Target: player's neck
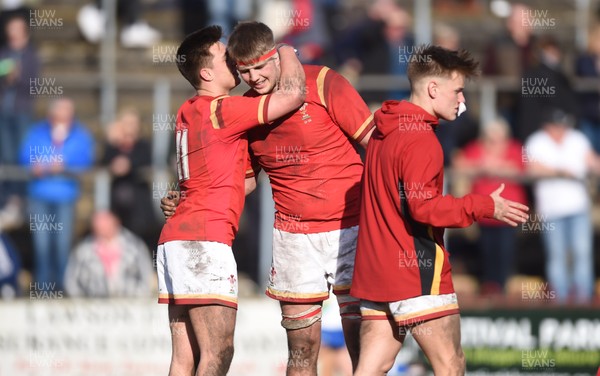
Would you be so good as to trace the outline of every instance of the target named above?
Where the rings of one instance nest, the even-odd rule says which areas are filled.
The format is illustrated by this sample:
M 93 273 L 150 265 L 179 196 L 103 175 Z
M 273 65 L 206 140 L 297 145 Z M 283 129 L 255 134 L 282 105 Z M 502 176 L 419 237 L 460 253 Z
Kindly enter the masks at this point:
M 207 96 L 216 97 L 220 96 L 227 95 L 229 94 L 229 90 L 227 88 L 219 87 L 215 85 L 207 85 L 205 86 L 201 86 L 196 92 L 198 96 Z
M 425 111 L 433 116 L 435 116 L 435 111 L 434 113 L 433 107 L 429 98 L 422 98 L 424 97 L 417 95 L 419 94 L 412 93 L 408 101 L 409 102 L 421 108 Z

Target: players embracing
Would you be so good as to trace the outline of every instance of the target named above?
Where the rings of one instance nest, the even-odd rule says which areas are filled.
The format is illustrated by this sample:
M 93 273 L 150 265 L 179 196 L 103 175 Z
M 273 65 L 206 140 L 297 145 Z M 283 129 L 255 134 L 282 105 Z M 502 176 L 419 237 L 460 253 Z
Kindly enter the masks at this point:
M 243 207 L 248 157 L 246 131 L 253 127 L 260 127 L 297 108 L 303 103 L 304 72 L 291 47 L 283 46 L 277 50 L 281 60 L 282 75 L 291 83 L 285 92 L 279 90 L 260 97 L 230 97 L 228 92 L 241 82 L 223 44 L 219 41 L 223 35 L 219 26 L 211 26 L 187 35 L 177 51 L 179 70 L 196 90 L 196 95 L 185 102 L 178 111 L 176 128 L 177 168 L 181 198 L 178 210 L 163 226 L 156 255 L 159 295 L 159 303 L 167 304 L 172 338 L 172 354 L 169 376 L 188 375 L 221 376 L 227 374 L 233 355 L 233 341 L 237 304 L 237 267 L 231 248 Z
M 248 132 L 248 140 L 255 173 L 262 169 L 269 175 L 276 212 L 273 233 L 273 258 L 267 295 L 281 302 L 282 325 L 286 330 L 289 354 L 286 375 L 316 375 L 321 332 L 320 322 L 322 302 L 328 297 L 331 287 L 338 298 L 346 342 L 354 367 L 358 361 L 360 320 L 359 301 L 349 295 L 358 230 L 360 195 L 360 182 L 364 167 L 355 146 L 365 147 L 374 129 L 373 116 L 360 96 L 345 78 L 327 67 L 303 65 L 306 77 L 305 100 L 300 109 L 254 132 Z M 242 79 L 252 88 L 245 95 L 251 98 L 278 90 L 286 91 L 294 82 L 283 76 L 274 49 L 273 32 L 265 25 L 258 22 L 243 22 L 238 24 L 229 38 L 228 54 L 235 61 Z M 164 198 L 161 204 L 167 215 L 175 211 L 176 202 Z

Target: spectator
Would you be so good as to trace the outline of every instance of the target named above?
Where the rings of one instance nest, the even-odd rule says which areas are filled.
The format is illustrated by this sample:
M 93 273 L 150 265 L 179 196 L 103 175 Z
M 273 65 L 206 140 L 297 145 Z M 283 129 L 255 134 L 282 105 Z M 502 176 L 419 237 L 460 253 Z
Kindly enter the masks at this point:
M 125 47 L 132 48 L 140 48 L 149 47 L 159 42 L 162 37 L 161 33 L 141 20 L 141 0 L 117 0 L 117 17 L 121 20 L 123 24 L 120 35 L 121 44 Z M 77 21 L 80 29 L 83 35 L 89 42 L 98 43 L 106 33 L 106 16 L 101 6 L 103 0 L 95 0 L 95 4 L 89 4 L 81 8 L 77 17 Z
M 523 186 L 516 179 L 523 175 L 524 169 L 521 143 L 511 138 L 509 125 L 502 119 L 497 119 L 483 128 L 481 139 L 472 142 L 456 155 L 453 162 L 453 166 L 457 173 L 467 174 L 472 180 L 471 193 L 489 195 L 501 184 L 506 184 L 502 196 L 506 199 L 526 204 L 526 193 Z M 483 218 L 479 223 L 481 234 L 479 239 L 483 262 L 483 284 L 481 292 L 485 295 L 490 294 L 502 293 L 508 278 L 513 271 L 515 257 L 517 229 L 494 219 Z
M 410 33 L 411 17 L 406 11 L 391 0 L 377 0 L 368 9 L 367 18 L 345 33 L 346 37 L 341 41 L 342 47 L 341 57 L 345 65 L 345 70 L 351 69 L 361 74 L 387 74 L 405 76 L 410 57 L 415 49 L 413 37 Z M 395 89 L 376 91 L 371 90 L 360 93 L 368 104 L 374 103 L 378 105 L 385 99 L 408 99 L 409 89 Z
M 533 33 L 532 22 L 530 8 L 520 3 L 516 3 L 512 5 L 510 14 L 505 23 L 505 30 L 489 42 L 484 55 L 482 70 L 485 75 L 516 79 L 523 77 L 523 73 L 532 68 L 535 62 L 535 45 L 536 39 Z M 516 116 L 516 108 L 519 94 L 503 92 L 498 94 L 498 110 L 501 115 L 508 120 L 509 124 L 513 125 L 512 134 L 518 135 L 516 131 L 519 124 L 515 124 Z
M 597 88 L 595 92 L 584 92 L 580 94 L 580 101 L 582 109 L 582 117 L 580 123 L 580 128 L 589 139 L 596 153 L 600 153 L 600 93 Z M 591 30 L 588 40 L 589 42 L 588 50 L 577 59 L 576 64 L 576 74 L 580 77 L 589 77 L 600 78 L 600 23 Z
M 17 196 L 13 196 L 0 208 L 0 299 L 9 299 L 14 297 L 20 295 L 20 289 L 18 279 L 21 268 L 21 260 L 18 252 L 10 239 L 5 232 L 20 225 L 22 220 L 20 200 Z
M 25 5 L 23 0 L 3 0 L 0 5 L 0 32 L 0 47 L 4 47 L 7 43 L 6 26 L 7 22 L 16 17 L 20 17 L 24 20 L 28 20 L 30 16 L 32 9 Z
M 25 19 L 21 17 L 14 17 L 7 21 L 6 25 L 7 45 L 0 49 L 0 137 L 1 141 L 0 150 L 0 162 L 4 164 L 17 164 L 19 151 L 18 147 L 26 134 L 33 108 L 33 98 L 30 94 L 30 79 L 39 77 L 39 59 L 35 48 L 30 42 L 28 27 Z
M 287 33 L 283 36 L 282 41 L 292 45 L 298 49 L 300 61 L 304 64 L 321 64 L 323 57 L 329 46 L 331 37 L 326 23 L 325 12 L 325 0 L 296 0 L 292 2 L 290 18 L 286 21 L 289 26 Z
M 30 169 L 33 177 L 29 183 L 27 192 L 29 199 L 30 221 L 29 225 L 32 233 L 34 252 L 34 278 L 40 289 L 61 291 L 63 286 L 64 272 L 67 262 L 73 234 L 75 204 L 80 194 L 80 190 L 77 176 L 91 167 L 94 155 L 94 145 L 92 137 L 86 128 L 74 118 L 74 104 L 71 99 L 63 98 L 52 102 L 49 107 L 48 118 L 33 126 L 22 145 L 20 156 L 20 164 Z
M 530 8 L 520 3 L 516 3 L 512 5 L 510 14 L 505 23 L 505 31 L 491 41 L 488 45 L 485 55 L 484 63 L 482 67 L 484 74 L 505 77 L 521 77 L 524 72 L 532 67 L 535 61 L 534 54 L 535 38 L 532 27 L 527 25 L 533 25 L 531 18 Z
M 572 128 L 575 122 L 573 116 L 558 110 L 548 111 L 542 129 L 531 135 L 526 143 L 526 148 L 528 160 L 527 167 L 530 173 L 538 179 L 533 187 L 536 203 L 537 221 L 544 224 L 540 229 L 546 252 L 546 275 L 559 303 L 564 303 L 573 295 L 578 303 L 590 302 L 593 294 L 594 272 L 593 267 L 594 263 L 592 247 L 593 237 L 590 213 L 591 204 L 584 179 L 590 171 L 599 172 L 598 158 L 586 137 L 579 131 Z
M 101 211 L 94 214 L 92 220 L 92 233 L 77 245 L 70 257 L 65 275 L 65 286 L 67 294 L 72 297 L 90 297 L 97 298 L 120 297 L 146 297 L 151 295 L 154 290 L 152 283 L 154 273 L 149 251 L 144 242 L 122 226 L 116 216 L 108 211 Z
M 129 109 L 122 112 L 114 123 L 110 125 L 107 140 L 104 147 L 104 153 L 101 164 L 108 168 L 112 178 L 111 187 L 111 209 L 125 227 L 144 239 L 147 245 L 152 247 L 156 245 L 158 230 L 152 207 L 152 200 L 147 177 L 143 174 L 149 170 L 143 169 L 151 166 L 151 147 L 149 143 L 140 137 L 140 116 L 135 110 Z
M 561 66 L 562 58 L 562 50 L 556 39 L 549 35 L 540 37 L 536 51 L 537 61 L 534 67 L 524 72 L 520 86 L 521 94 L 517 106 L 517 131 L 514 135 L 523 142 L 527 137 L 540 128 L 544 119 L 544 112 L 539 110 L 545 108 L 560 109 L 567 113 L 577 116 L 579 112 L 576 94 Z
M 20 289 L 18 279 L 21 268 L 21 261 L 18 252 L 12 242 L 6 234 L 0 233 L 0 299 L 10 299 L 20 295 Z

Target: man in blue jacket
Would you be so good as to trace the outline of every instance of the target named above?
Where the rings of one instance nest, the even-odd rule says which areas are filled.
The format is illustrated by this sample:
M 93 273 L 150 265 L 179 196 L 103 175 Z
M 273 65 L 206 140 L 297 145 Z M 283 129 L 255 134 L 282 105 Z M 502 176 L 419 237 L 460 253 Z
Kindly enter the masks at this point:
M 80 193 L 77 175 L 91 167 L 94 155 L 92 137 L 88 130 L 74 118 L 74 104 L 71 99 L 61 98 L 52 102 L 49 109 L 48 118 L 33 126 L 23 142 L 20 153 L 20 164 L 30 169 L 33 176 L 28 185 L 29 209 L 29 225 L 32 235 L 34 250 L 34 284 L 30 290 L 62 292 L 64 274 L 72 241 L 74 218 L 74 208 Z

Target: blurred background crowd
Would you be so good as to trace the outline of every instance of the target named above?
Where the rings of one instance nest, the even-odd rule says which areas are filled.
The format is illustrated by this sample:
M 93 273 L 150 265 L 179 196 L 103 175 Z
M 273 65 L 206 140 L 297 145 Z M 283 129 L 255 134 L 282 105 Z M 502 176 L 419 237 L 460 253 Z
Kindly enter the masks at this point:
M 467 48 L 481 61 L 482 77 L 466 85 L 468 111 L 455 121 L 442 124 L 436 132 L 444 149 L 447 191 L 459 196 L 469 192 L 488 194 L 505 182 L 505 197 L 528 204 L 532 209 L 528 223 L 512 229 L 490 219 L 465 230 L 449 230 L 446 235 L 460 297 L 480 301 L 519 298 L 525 289 L 537 289 L 552 297 L 550 304 L 591 304 L 600 294 L 599 226 L 600 120 L 600 1 L 531 0 L 520 3 L 495 0 L 138 0 L 120 1 L 42 0 L 32 1 L 2 0 L 0 18 L 0 295 L 5 299 L 29 295 L 29 291 L 64 291 L 66 296 L 85 297 L 154 296 L 153 254 L 163 219 L 158 207 L 160 198 L 177 187 L 173 166 L 173 131 L 178 106 L 194 93 L 177 73 L 175 52 L 183 35 L 209 24 L 220 24 L 228 33 L 238 20 L 257 19 L 272 27 L 278 40 L 295 45 L 304 63 L 329 65 L 351 81 L 374 112 L 385 99 L 404 99 L 408 94 L 407 65 L 420 43 L 429 42 L 451 49 Z M 259 225 L 268 230 L 269 204 L 260 190 L 249 196 L 234 247 L 240 272 L 241 294 L 259 294 L 267 277 L 260 262 L 269 258 L 270 246 L 262 240 Z

